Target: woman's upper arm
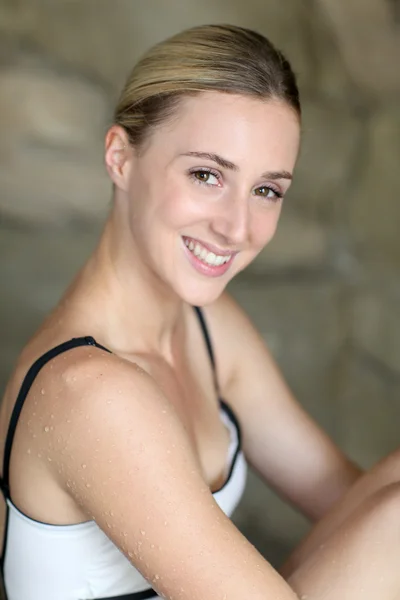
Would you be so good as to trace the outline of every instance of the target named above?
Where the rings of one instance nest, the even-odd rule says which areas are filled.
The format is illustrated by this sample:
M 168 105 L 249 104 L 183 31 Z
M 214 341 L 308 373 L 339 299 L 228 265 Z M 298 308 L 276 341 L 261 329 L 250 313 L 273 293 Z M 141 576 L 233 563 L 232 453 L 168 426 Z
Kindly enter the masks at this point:
M 174 409 L 147 374 L 112 357 L 101 357 L 84 361 L 66 377 L 57 398 L 57 431 L 54 430 L 51 467 L 60 482 L 82 508 L 106 533 L 148 580 L 157 592 L 170 599 L 192 600 L 210 598 L 242 599 L 251 596 L 255 600 L 270 597 L 288 600 L 296 598 L 290 588 L 239 532 L 219 508 L 203 479 L 189 439 Z M 73 418 L 66 418 L 73 408 Z
M 319 519 L 326 511 L 354 482 L 360 472 L 343 454 L 325 433 L 306 412 L 294 397 L 262 338 L 239 306 L 228 295 L 224 295 L 206 314 L 215 345 L 216 361 L 223 392 L 237 413 L 242 427 L 244 448 L 247 458 L 257 471 L 283 495 L 312 519 Z

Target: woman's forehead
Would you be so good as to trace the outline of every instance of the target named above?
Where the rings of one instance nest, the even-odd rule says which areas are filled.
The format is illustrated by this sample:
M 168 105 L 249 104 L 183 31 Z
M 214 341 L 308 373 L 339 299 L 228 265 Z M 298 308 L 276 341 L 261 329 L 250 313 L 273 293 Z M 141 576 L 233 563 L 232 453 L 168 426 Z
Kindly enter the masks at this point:
M 164 150 L 172 154 L 178 154 L 202 152 L 222 155 L 234 163 L 250 155 L 255 156 L 261 153 L 264 157 L 275 153 L 277 161 L 282 160 L 289 165 L 279 165 L 279 168 L 293 168 L 299 147 L 300 127 L 298 116 L 286 103 L 278 100 L 261 100 L 245 96 L 216 92 L 205 92 L 192 97 L 184 98 L 172 120 L 160 128 L 153 139 L 153 147 L 156 151 L 165 145 Z

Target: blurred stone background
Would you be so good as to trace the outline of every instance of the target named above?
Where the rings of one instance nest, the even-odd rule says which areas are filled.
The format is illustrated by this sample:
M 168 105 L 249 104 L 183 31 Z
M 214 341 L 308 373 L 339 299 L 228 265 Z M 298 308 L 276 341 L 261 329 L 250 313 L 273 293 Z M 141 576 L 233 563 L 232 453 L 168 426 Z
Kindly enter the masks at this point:
M 103 138 L 111 119 L 113 104 L 133 63 L 148 46 L 186 27 L 208 22 L 227 22 L 255 28 L 270 37 L 286 53 L 298 75 L 304 110 L 303 147 L 294 185 L 285 206 L 277 238 L 230 288 L 261 330 L 297 397 L 348 454 L 366 467 L 400 444 L 400 278 L 400 177 L 400 0 L 125 0 L 0 0 L 0 385 L 2 389 L 16 356 L 45 313 L 54 305 L 73 274 L 94 246 L 110 201 L 110 185 L 102 165 Z M 307 530 L 307 522 L 251 475 L 246 497 L 235 518 L 239 526 L 275 565 Z

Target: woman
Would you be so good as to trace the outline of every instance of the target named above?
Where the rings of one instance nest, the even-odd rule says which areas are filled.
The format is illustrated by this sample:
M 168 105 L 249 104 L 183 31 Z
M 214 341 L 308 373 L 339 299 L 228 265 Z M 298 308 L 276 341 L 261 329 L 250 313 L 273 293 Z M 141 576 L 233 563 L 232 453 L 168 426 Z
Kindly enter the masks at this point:
M 384 465 L 364 478 L 300 408 L 290 394 L 263 343 L 244 314 L 224 290 L 228 282 L 254 259 L 275 233 L 283 199 L 291 182 L 299 147 L 300 109 L 295 79 L 288 63 L 263 36 L 238 27 L 202 26 L 182 33 L 152 49 L 135 67 L 117 106 L 114 124 L 106 135 L 105 163 L 114 188 L 113 207 L 96 250 L 51 315 L 22 352 L 6 391 L 1 412 L 1 432 L 5 440 L 1 486 L 6 499 L 3 569 L 8 600 L 142 599 L 162 596 L 171 600 L 237 599 L 390 599 L 400 592 L 400 577 L 393 558 L 400 549 L 397 484 L 395 470 Z M 313 520 L 323 519 L 287 566 L 288 584 L 248 543 L 229 520 L 245 486 L 246 459 L 272 485 Z

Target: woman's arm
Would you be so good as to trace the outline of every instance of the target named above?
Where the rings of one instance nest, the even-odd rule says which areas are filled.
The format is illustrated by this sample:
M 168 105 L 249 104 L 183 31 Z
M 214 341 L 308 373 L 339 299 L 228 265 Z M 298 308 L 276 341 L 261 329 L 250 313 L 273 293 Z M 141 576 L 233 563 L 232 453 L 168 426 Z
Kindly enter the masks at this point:
M 249 461 L 259 474 L 283 496 L 312 520 L 319 520 L 351 486 L 360 475 L 360 469 L 350 462 L 297 402 L 282 377 L 262 338 L 235 301 L 226 294 L 205 311 L 215 348 L 218 374 L 223 394 L 237 412 L 243 431 L 244 450 Z
M 241 600 L 248 598 L 255 600 L 293 600 L 297 597 L 281 577 L 240 533 L 219 508 L 204 481 L 192 444 L 174 408 L 149 376 L 134 365 L 100 351 L 79 349 L 79 361 L 65 366 L 60 377 L 52 376 L 56 401 L 51 408 L 55 428 L 43 434 L 51 453 L 51 461 L 47 463 L 53 475 L 89 517 L 95 521 L 161 595 L 167 599 L 196 600 L 214 599 Z M 47 386 L 48 393 L 54 392 Z

